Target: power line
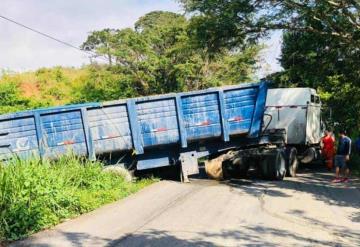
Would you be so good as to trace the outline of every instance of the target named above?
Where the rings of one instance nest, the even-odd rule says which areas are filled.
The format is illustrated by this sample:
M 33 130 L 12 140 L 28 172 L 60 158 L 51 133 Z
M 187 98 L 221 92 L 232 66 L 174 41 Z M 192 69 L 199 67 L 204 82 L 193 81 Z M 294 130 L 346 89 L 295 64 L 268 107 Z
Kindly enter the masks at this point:
M 108 61 L 106 58 L 99 56 L 95 53 L 89 51 L 83 50 L 78 47 L 67 42 L 61 40 L 45 33 L 37 30 L 21 23 L 12 19 L 9 18 L 2 15 L 0 15 L 0 19 L 1 18 L 12 23 L 29 30 L 38 34 L 45 37 L 57 42 L 74 49 L 92 56 L 95 56 L 102 59 L 106 61 Z

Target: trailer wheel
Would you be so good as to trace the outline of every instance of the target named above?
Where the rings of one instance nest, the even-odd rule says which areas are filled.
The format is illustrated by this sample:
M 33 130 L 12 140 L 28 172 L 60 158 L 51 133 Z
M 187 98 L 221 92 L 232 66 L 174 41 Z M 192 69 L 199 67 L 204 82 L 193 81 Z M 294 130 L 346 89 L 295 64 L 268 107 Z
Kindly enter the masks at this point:
M 265 155 L 263 159 L 260 163 L 260 167 L 262 175 L 265 179 L 278 180 L 283 180 L 286 174 L 286 164 L 283 151 L 279 150 L 276 150 L 272 152 Z
M 286 165 L 287 175 L 291 177 L 296 177 L 297 170 L 298 168 L 299 162 L 297 158 L 297 152 L 296 148 L 293 147 L 287 150 Z

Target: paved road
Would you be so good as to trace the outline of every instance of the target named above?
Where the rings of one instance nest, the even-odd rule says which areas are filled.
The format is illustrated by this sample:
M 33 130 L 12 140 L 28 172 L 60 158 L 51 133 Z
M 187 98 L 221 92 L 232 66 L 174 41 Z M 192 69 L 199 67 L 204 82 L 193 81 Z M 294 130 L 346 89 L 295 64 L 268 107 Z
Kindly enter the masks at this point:
M 282 182 L 277 182 L 253 180 L 235 180 L 221 183 L 207 180 L 197 180 L 189 184 L 181 184 L 176 182 L 164 181 L 157 183 L 122 201 L 111 204 L 78 218 L 59 225 L 53 229 L 39 233 L 24 241 L 15 244 L 19 246 L 149 246 L 294 246 L 360 246 L 360 181 L 356 180 L 348 184 L 329 184 L 330 174 L 318 172 L 300 174 L 298 178 L 290 178 Z

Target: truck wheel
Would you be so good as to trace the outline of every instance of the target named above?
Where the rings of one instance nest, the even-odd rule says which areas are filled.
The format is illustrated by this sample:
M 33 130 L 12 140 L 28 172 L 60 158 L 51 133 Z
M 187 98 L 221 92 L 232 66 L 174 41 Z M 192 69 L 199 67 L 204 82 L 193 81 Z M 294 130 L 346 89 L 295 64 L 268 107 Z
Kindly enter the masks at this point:
M 315 160 L 316 160 L 317 153 L 315 148 L 311 147 L 307 149 L 302 155 L 303 156 L 301 160 L 299 161 L 304 164 L 308 164 L 314 161 Z
M 264 158 L 260 164 L 261 172 L 263 177 L 267 179 L 276 180 L 283 180 L 286 174 L 286 166 L 285 161 L 284 154 L 281 150 L 277 150 L 273 152 L 265 155 Z
M 291 177 L 295 177 L 297 172 L 299 162 L 297 158 L 297 151 L 294 147 L 287 150 L 286 167 L 287 171 L 287 175 Z
M 224 161 L 223 164 L 224 177 L 227 178 L 245 178 L 247 175 L 249 168 L 249 163 L 247 159 L 243 157 L 235 157 Z

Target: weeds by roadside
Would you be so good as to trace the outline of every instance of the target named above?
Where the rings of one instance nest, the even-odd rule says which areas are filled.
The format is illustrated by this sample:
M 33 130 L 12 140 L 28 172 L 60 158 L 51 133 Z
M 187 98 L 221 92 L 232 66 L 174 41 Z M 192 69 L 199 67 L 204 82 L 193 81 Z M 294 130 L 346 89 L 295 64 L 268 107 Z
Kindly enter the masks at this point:
M 0 241 L 10 240 L 14 240 L 25 237 L 33 233 L 56 224 L 67 218 L 71 218 L 90 211 L 104 204 L 112 202 L 127 196 L 154 182 L 154 179 L 147 179 L 134 182 L 129 182 L 122 176 L 115 173 L 103 172 L 102 164 L 98 162 L 93 162 L 74 157 L 63 157 L 56 161 L 41 161 L 37 159 L 27 160 L 14 160 L 7 164 L 0 164 Z

